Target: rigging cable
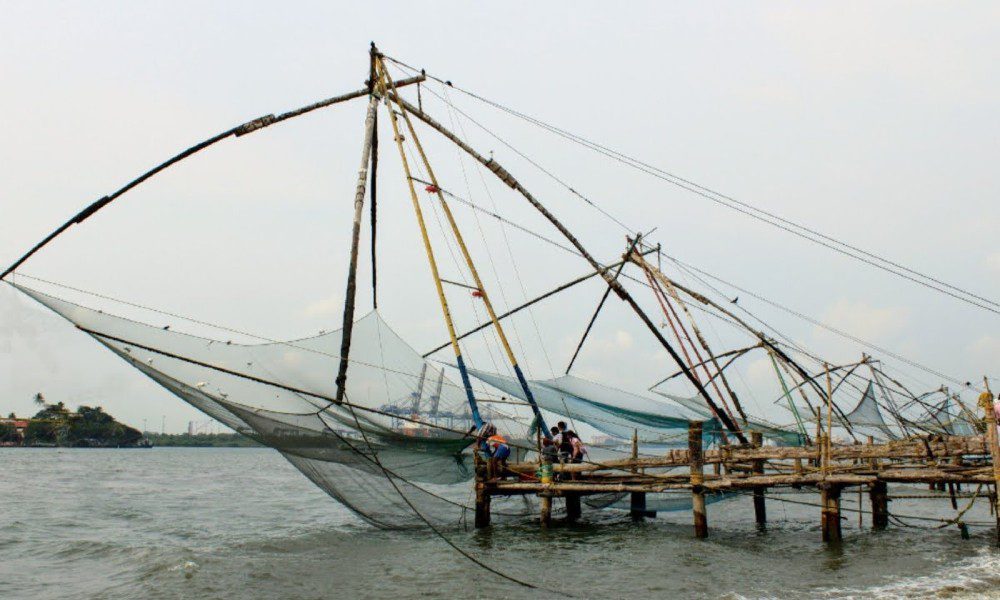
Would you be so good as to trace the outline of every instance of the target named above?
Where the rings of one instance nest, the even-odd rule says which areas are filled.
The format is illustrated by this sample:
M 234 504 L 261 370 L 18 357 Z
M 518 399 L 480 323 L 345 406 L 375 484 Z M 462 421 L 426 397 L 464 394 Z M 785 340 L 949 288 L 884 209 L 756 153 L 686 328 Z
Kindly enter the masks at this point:
M 507 113 L 637 170 L 641 171 L 723 206 L 849 257 L 966 303 L 1000 315 L 1000 303 L 916 270 L 880 255 L 866 250 L 742 201 L 721 193 L 617 151 L 552 125 L 430 75 L 429 78 Z M 626 226 L 561 180 L 515 149 L 480 124 L 485 130 L 573 193 L 628 230 Z M 384 57 L 409 70 L 414 68 L 391 57 Z

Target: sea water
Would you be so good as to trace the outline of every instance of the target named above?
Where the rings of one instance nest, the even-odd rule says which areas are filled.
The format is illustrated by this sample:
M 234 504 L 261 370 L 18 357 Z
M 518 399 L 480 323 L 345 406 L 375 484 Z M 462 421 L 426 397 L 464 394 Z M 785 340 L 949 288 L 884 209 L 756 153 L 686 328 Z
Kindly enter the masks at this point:
M 1000 562 L 985 500 L 980 500 L 964 517 L 972 523 L 972 539 L 962 540 L 956 525 L 933 530 L 934 522 L 908 521 L 914 528 L 892 523 L 887 531 L 872 533 L 868 514 L 859 528 L 856 513 L 845 512 L 843 545 L 829 548 L 820 542 L 819 508 L 768 499 L 768 530 L 756 531 L 750 498 L 739 497 L 709 505 L 710 538 L 693 540 L 689 512 L 668 513 L 635 525 L 622 512 L 585 510 L 583 523 L 542 531 L 530 520 L 485 531 L 446 530 L 441 532 L 470 555 L 494 568 L 543 589 L 533 590 L 500 578 L 474 565 L 429 531 L 392 532 L 373 529 L 320 491 L 273 450 L 164 448 L 148 450 L 93 450 L 0 448 L 0 599 L 251 598 L 312 599 L 345 598 L 552 598 L 553 591 L 585 598 L 958 598 L 1000 597 Z M 895 513 L 929 517 L 955 515 L 945 493 L 937 500 L 896 500 L 890 506 Z M 893 487 L 893 494 L 933 495 L 924 487 Z M 857 493 L 844 492 L 843 507 L 857 507 Z M 815 494 L 777 497 L 815 504 Z

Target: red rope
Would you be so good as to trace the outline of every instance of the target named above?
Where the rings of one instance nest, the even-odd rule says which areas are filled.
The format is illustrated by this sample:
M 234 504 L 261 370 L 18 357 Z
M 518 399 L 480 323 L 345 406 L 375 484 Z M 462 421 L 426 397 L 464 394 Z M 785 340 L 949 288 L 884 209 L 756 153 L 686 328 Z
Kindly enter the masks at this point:
M 692 361 L 684 343 L 686 339 L 706 375 L 719 398 L 727 415 L 736 423 L 736 419 L 729 404 L 719 388 L 716 380 L 712 376 L 706 364 L 675 309 L 670 302 L 658 281 L 654 279 L 648 269 L 643 270 L 675 336 L 678 340 L 681 349 L 695 378 L 701 382 L 701 378 L 698 376 L 696 363 Z M 678 331 L 677 325 L 684 334 L 683 339 Z M 676 327 L 674 322 L 675 318 L 677 322 Z

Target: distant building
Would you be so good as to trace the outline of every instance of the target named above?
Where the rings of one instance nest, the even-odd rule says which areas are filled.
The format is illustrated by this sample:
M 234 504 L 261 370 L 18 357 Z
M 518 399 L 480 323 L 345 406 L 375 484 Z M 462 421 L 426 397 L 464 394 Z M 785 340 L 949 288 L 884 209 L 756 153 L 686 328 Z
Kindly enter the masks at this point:
M 29 419 L 17 418 L 18 417 L 11 418 L 0 418 L 0 424 L 12 426 L 15 431 L 16 440 L 6 441 L 0 440 L 0 446 L 5 445 L 19 445 L 24 438 L 25 431 L 29 423 Z

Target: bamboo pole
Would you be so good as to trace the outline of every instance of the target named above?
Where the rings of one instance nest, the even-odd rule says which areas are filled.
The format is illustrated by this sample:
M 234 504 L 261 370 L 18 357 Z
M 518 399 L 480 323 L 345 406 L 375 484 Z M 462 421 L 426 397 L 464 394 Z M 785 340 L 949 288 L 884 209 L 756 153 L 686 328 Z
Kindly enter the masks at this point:
M 690 421 L 689 426 L 689 437 L 690 479 L 692 494 L 694 529 L 696 538 L 707 538 L 708 534 L 707 514 L 703 484 L 704 482 L 702 446 L 703 442 L 702 438 L 703 424 L 699 421 Z
M 824 364 L 826 371 L 826 378 L 827 392 L 826 396 L 827 404 L 827 422 L 825 443 L 826 441 L 825 453 L 826 461 L 825 468 L 829 470 L 831 458 L 832 430 L 832 417 L 833 411 L 832 396 L 833 392 L 832 387 L 832 381 L 830 365 Z
M 578 521 L 582 515 L 582 507 L 580 494 L 569 493 L 565 497 L 567 516 L 567 521 L 572 523 Z
M 467 267 L 472 277 L 503 348 L 514 371 L 541 430 L 546 438 L 552 437 L 542 414 L 535 401 L 533 393 L 521 369 L 501 323 L 497 316 L 490 297 L 481 278 L 455 219 L 425 152 L 405 106 L 397 102 L 401 113 L 445 215 Z M 386 75 L 384 63 L 379 59 L 385 79 L 391 83 L 391 79 Z M 393 91 L 393 98 L 398 100 L 399 96 Z
M 357 272 L 361 225 L 368 173 L 371 156 L 376 109 L 378 100 L 373 94 L 369 100 L 365 124 L 365 130 L 361 164 L 358 173 L 354 203 L 354 211 L 348 276 L 345 294 L 345 302 L 342 326 L 342 335 L 338 373 L 336 377 L 336 400 L 339 404 L 344 399 L 347 374 L 354 322 Z
M 539 496 L 540 514 L 540 525 L 544 528 L 548 528 L 551 524 L 552 496 L 544 493 Z
M 806 383 L 820 389 L 807 371 L 796 362 L 762 332 L 753 328 L 744 320 L 727 308 L 697 292 L 667 277 L 662 271 L 651 265 L 634 252 L 628 257 L 638 266 L 651 270 L 655 277 L 661 281 L 669 281 L 675 287 L 699 303 L 711 307 L 737 323 L 758 339 L 762 345 L 777 356 L 783 364 L 787 365 L 800 375 Z M 741 442 L 746 443 L 745 439 L 741 438 Z
M 395 93 L 391 97 L 395 102 L 432 128 L 436 130 L 492 172 L 502 181 L 520 194 L 560 232 L 574 247 L 579 254 L 595 269 L 622 300 L 626 302 L 679 367 L 701 396 L 705 398 L 710 408 L 719 415 L 720 421 L 743 443 L 748 443 L 738 425 L 717 407 L 705 388 L 687 366 L 681 357 L 634 298 L 612 275 L 606 268 L 599 264 L 596 260 L 575 236 L 539 201 L 519 182 L 495 160 L 486 158 L 437 121 Z
M 986 438 L 991 457 L 992 467 L 995 489 L 1000 491 L 1000 443 L 998 443 L 998 428 L 993 396 L 988 379 L 984 377 L 985 390 L 978 399 L 980 407 L 984 410 L 986 425 Z M 997 524 L 997 545 L 1000 546 L 1000 510 L 994 510 Z
M 353 92 L 333 97 L 293 110 L 278 115 L 270 114 L 252 120 L 217 134 L 177 154 L 142 174 L 112 193 L 93 202 L 49 234 L 0 273 L 0 280 L 5 279 L 31 257 L 71 227 L 82 223 L 116 199 L 147 180 L 177 163 L 229 137 L 240 137 L 291 118 L 299 116 L 315 110 L 364 96 L 369 94 L 368 86 Z M 397 88 L 424 81 L 425 76 L 421 75 L 397 81 Z
M 700 365 L 708 379 L 708 383 L 712 384 L 717 394 L 724 400 L 724 398 L 708 368 L 706 362 L 710 361 L 714 367 L 718 376 L 732 401 L 745 426 L 749 423 L 747 416 L 737 396 L 731 387 L 720 365 L 687 305 L 681 298 L 676 288 L 670 280 L 667 279 L 661 283 L 671 297 L 681 308 L 689 322 L 697 340 L 709 357 L 707 360 L 703 360 L 695 345 L 691 345 L 695 351 L 699 361 L 698 365 L 692 365 L 692 369 L 696 369 Z M 640 241 L 637 236 L 636 242 Z
M 646 515 L 646 494 L 643 492 L 632 492 L 630 495 L 630 517 L 635 522 L 639 522 L 643 520 Z M 633 431 L 631 452 L 632 464 L 631 469 L 632 473 L 638 473 L 638 433 L 636 428 Z
M 390 106 L 388 111 L 396 143 L 407 180 L 411 200 L 420 230 L 423 243 L 443 314 L 464 386 L 475 426 L 480 428 L 483 423 L 465 366 L 447 299 L 445 293 L 417 194 L 415 189 L 398 122 L 395 112 Z M 376 60 L 376 66 L 379 73 L 378 88 L 380 93 L 384 98 L 388 93 L 388 88 L 392 83 L 384 69 L 381 60 Z
M 870 486 L 869 494 L 872 508 L 872 526 L 875 531 L 887 529 L 889 519 L 888 502 L 888 490 L 886 482 L 882 481 L 877 481 Z
M 840 501 L 842 489 L 840 485 L 825 483 L 821 487 L 821 497 L 822 513 L 821 517 L 822 539 L 824 542 L 835 543 L 839 543 L 842 538 L 840 511 Z
M 753 501 L 756 525 L 760 529 L 765 529 L 767 521 L 765 499 L 765 487 L 755 487 L 753 491 Z M 750 431 L 752 445 L 757 449 L 762 445 L 763 439 L 762 433 L 758 431 Z M 752 471 L 754 474 L 763 475 L 764 471 L 764 463 L 760 460 L 755 460 L 752 464 Z
M 558 286 L 515 307 L 499 315 L 498 319 L 503 320 L 522 310 L 556 294 L 601 274 L 597 271 L 592 270 L 590 272 Z M 459 341 L 470 335 L 492 326 L 492 320 L 487 320 L 473 328 L 465 331 L 457 337 Z M 421 357 L 425 358 L 449 346 L 450 342 L 445 342 L 428 351 L 423 353 Z M 627 262 L 626 260 L 622 260 L 611 264 L 606 268 L 613 269 Z M 652 252 L 655 250 L 648 250 L 647 252 Z

